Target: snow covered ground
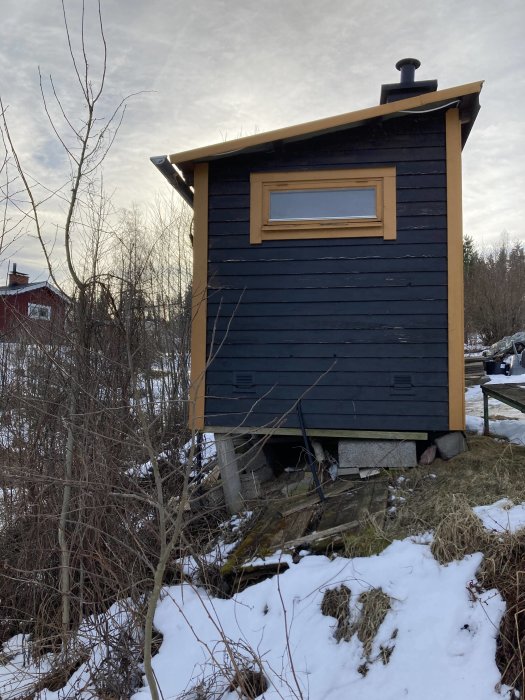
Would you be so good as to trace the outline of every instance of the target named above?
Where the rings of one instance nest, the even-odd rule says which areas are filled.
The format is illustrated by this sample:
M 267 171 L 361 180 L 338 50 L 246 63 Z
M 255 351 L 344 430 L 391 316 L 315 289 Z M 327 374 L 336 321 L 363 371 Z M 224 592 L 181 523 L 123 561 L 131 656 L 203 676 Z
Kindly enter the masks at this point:
M 155 616 L 155 625 L 164 637 L 153 664 L 163 700 L 239 700 L 240 695 L 229 687 L 234 672 L 231 667 L 261 670 L 268 684 L 261 700 L 341 700 L 348 697 L 363 700 L 440 700 L 446 699 L 512 700 L 511 690 L 500 683 L 500 673 L 495 663 L 496 639 L 505 604 L 497 590 L 482 591 L 475 579 L 483 555 L 477 553 L 443 566 L 430 553 L 431 533 L 394 542 L 379 555 L 358 558 L 305 556 L 297 560 L 285 557 L 290 568 L 282 574 L 265 580 L 228 599 L 215 598 L 196 585 L 188 583 L 165 588 Z M 120 639 L 119 629 L 126 631 L 127 607 L 114 604 L 105 617 L 89 618 L 83 625 L 81 641 L 90 658 L 78 668 L 60 691 L 38 690 L 34 700 L 85 700 L 102 697 L 91 682 L 95 668 L 110 662 L 112 652 L 107 646 L 107 638 Z M 338 642 L 334 637 L 338 620 L 321 612 L 325 591 L 339 588 L 343 584 L 350 590 L 350 624 L 358 622 L 363 609 L 361 594 L 380 589 L 388 596 L 389 606 L 368 650 L 356 633 Z M 36 667 L 27 660 L 27 640 L 20 634 L 4 645 L 0 676 L 0 696 L 6 700 L 25 697 L 23 689 L 30 693 L 38 673 L 51 668 L 45 656 Z M 494 537 L 500 537 L 502 529 L 512 531 L 525 527 L 525 505 L 503 501 L 473 509 Z M 150 700 L 151 694 L 146 686 L 132 694 L 132 700 Z M 111 676 L 119 673 L 117 663 L 106 668 Z M 106 630 L 102 638 L 97 631 Z
M 434 700 L 468 698 L 483 700 L 512 697 L 511 691 L 500 684 L 500 674 L 495 664 L 496 636 L 505 605 L 497 591 L 479 591 L 475 578 L 482 554 L 474 554 L 443 567 L 431 556 L 429 535 L 425 538 L 412 538 L 395 542 L 377 556 L 353 559 L 307 556 L 294 563 L 286 556 L 290 568 L 285 573 L 262 582 L 227 600 L 212 599 L 204 590 L 186 585 L 167 588 L 154 620 L 165 638 L 153 665 L 165 698 L 198 699 L 197 688 L 206 688 L 213 677 L 216 695 L 201 696 L 218 700 L 234 700 L 238 694 L 228 688 L 228 681 L 216 682 L 222 668 L 228 678 L 232 653 L 261 668 L 269 683 L 264 699 L 338 700 L 344 697 L 357 697 L 361 700 L 397 700 L 401 698 Z M 325 591 L 345 584 L 351 591 L 351 620 L 356 621 L 360 614 L 360 594 L 379 587 L 390 597 L 390 608 L 376 636 L 369 655 L 355 633 L 348 642 L 335 640 L 336 619 L 322 615 L 321 602 Z M 496 536 L 503 531 L 512 531 L 525 527 L 525 505 L 502 500 L 494 504 L 473 509 L 488 530 Z M 501 403 L 490 399 L 491 433 L 525 446 L 525 415 Z M 483 403 L 480 385 L 466 391 L 467 428 L 474 432 L 483 432 Z M 525 383 L 525 376 L 494 376 L 493 383 Z M 134 695 L 132 700 L 149 700 L 150 694 L 146 687 Z
M 396 541 L 376 557 L 348 559 L 306 556 L 283 574 L 264 581 L 227 600 L 212 598 L 203 590 L 188 585 L 166 588 L 154 622 L 165 638 L 153 666 L 164 697 L 238 699 L 236 692 L 229 692 L 227 680 L 215 684 L 216 695 L 196 695 L 196 688 L 229 667 L 232 652 L 252 664 L 255 657 L 269 683 L 264 699 L 338 700 L 355 697 L 364 700 L 397 700 L 401 698 L 435 700 L 467 698 L 486 700 L 510 697 L 508 689 L 499 687 L 500 675 L 495 663 L 497 629 L 505 607 L 497 591 L 478 592 L 474 576 L 482 558 L 479 553 L 442 567 L 432 556 L 427 539 Z M 356 634 L 348 641 L 335 641 L 336 620 L 321 613 L 321 603 L 325 590 L 339 587 L 343 582 L 351 591 L 350 611 L 354 621 L 360 613 L 359 594 L 379 587 L 389 596 L 391 607 L 379 629 L 368 657 Z M 146 687 L 134 695 L 132 700 L 149 700 L 150 694 Z

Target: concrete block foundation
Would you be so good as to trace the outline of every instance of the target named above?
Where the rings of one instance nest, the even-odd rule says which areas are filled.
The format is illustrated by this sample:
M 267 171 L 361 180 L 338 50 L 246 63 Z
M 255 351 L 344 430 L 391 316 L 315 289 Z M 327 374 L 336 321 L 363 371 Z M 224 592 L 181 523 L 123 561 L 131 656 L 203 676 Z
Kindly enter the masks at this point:
M 416 445 L 415 441 L 355 439 L 353 440 L 340 440 L 338 444 L 339 467 L 338 474 L 343 475 L 358 475 L 360 469 L 368 469 L 375 468 L 384 469 L 416 467 L 417 463 Z

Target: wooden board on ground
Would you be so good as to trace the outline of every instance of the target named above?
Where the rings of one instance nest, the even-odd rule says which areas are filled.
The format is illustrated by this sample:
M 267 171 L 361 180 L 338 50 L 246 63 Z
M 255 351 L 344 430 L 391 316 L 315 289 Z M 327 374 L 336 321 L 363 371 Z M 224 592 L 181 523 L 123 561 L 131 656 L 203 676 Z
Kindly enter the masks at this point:
M 336 498 L 327 500 L 322 516 L 317 526 L 317 531 L 322 531 L 353 521 L 361 521 L 365 519 L 367 513 L 376 513 L 385 509 L 388 496 L 388 487 L 386 481 L 381 480 L 359 484 L 350 492 L 341 494 Z
M 357 530 L 365 522 L 368 514 L 385 514 L 388 496 L 388 484 L 384 478 L 367 482 L 337 482 L 326 488 L 326 499 L 321 502 L 317 496 L 310 495 L 303 498 L 291 508 L 285 509 L 286 502 L 272 504 L 264 509 L 251 528 L 232 553 L 222 570 L 223 574 L 234 579 L 234 586 L 237 590 L 242 585 L 240 581 L 252 580 L 268 575 L 275 567 L 275 558 L 269 562 L 267 571 L 263 559 L 279 550 L 292 551 L 303 546 L 312 546 L 318 541 L 328 548 L 333 543 L 340 543 L 344 533 Z M 247 563 L 258 558 L 256 565 L 246 567 Z
M 309 506 L 313 506 L 320 503 L 321 499 L 318 493 L 313 488 L 310 493 L 295 501 L 289 498 L 280 505 L 282 516 L 288 516 Z M 345 479 L 341 479 L 334 482 L 330 482 L 322 487 L 326 499 L 329 500 L 341 493 L 347 492 L 356 488 L 356 483 Z

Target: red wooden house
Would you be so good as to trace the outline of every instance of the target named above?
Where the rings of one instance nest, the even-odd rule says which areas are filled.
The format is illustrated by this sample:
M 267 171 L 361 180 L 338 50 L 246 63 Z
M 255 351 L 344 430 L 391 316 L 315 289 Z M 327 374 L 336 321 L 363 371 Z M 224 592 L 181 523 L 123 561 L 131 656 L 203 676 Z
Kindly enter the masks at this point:
M 13 264 L 13 268 L 9 275 L 8 285 L 0 288 L 0 341 L 7 340 L 16 340 L 22 337 L 31 339 L 48 341 L 59 336 L 64 327 L 66 312 L 69 301 L 68 297 L 59 290 L 47 282 L 38 282 L 30 283 L 28 274 L 17 271 L 16 264 Z

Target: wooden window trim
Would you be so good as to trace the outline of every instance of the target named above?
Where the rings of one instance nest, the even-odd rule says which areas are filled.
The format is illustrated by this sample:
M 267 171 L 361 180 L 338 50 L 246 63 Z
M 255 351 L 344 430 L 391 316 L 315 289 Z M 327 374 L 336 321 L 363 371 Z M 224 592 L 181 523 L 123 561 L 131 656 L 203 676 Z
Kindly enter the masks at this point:
M 271 240 L 333 238 L 360 237 L 381 237 L 387 240 L 396 240 L 396 167 L 377 168 L 255 173 L 250 175 L 250 243 L 257 244 Z M 269 221 L 270 202 L 270 193 L 274 191 L 294 191 L 302 189 L 343 189 L 361 187 L 374 188 L 376 192 L 376 203 L 377 219 L 347 219 L 296 221 Z

